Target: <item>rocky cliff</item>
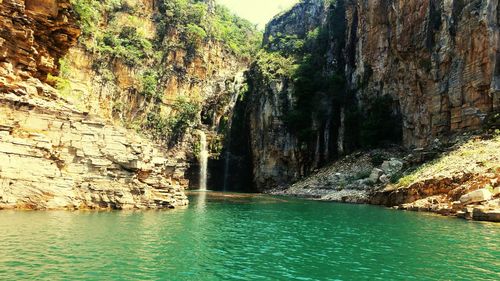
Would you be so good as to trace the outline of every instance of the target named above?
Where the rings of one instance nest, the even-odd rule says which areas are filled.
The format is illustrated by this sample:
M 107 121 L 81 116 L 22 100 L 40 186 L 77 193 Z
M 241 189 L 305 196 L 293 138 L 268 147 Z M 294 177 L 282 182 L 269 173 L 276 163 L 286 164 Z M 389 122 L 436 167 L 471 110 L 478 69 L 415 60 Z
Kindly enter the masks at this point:
M 25 80 L 32 77 L 45 81 L 49 73 L 57 73 L 59 69 L 59 59 L 75 44 L 80 33 L 75 17 L 70 8 L 69 1 L 18 1 L 6 0 L 0 2 L 2 6 L 0 13 L 1 22 L 0 45 L 1 50 L 0 57 L 1 68 L 0 85 L 3 89 L 14 88 L 17 83 L 21 83 Z
M 210 168 L 216 173 L 229 117 L 243 83 L 243 72 L 248 66 L 250 55 L 260 42 L 260 35 L 251 24 L 230 14 L 228 10 L 212 1 L 183 1 L 138 0 L 134 1 L 106 1 L 88 6 L 86 1 L 74 1 L 80 17 L 80 22 L 84 22 L 90 16 L 85 12 L 90 7 L 96 10 L 96 24 L 85 27 L 83 36 L 63 60 L 63 72 L 57 82 L 60 92 L 82 110 L 121 122 L 125 126 L 169 147 L 169 156 L 176 159 L 183 168 L 191 187 L 197 188 L 199 155 L 199 130 L 205 131 L 208 138 L 211 162 Z
M 330 6 L 324 1 L 302 1 L 290 10 L 272 20 L 267 26 L 264 38 L 264 51 L 261 51 L 247 73 L 248 91 L 239 104 L 244 107 L 238 120 L 247 124 L 248 138 L 243 144 L 249 149 L 240 151 L 235 164 L 244 166 L 253 170 L 253 181 L 257 190 L 263 190 L 279 186 L 284 186 L 306 175 L 315 168 L 334 158 L 335 154 L 335 127 L 336 117 L 333 110 L 332 97 L 327 95 L 322 89 L 309 97 L 296 95 L 303 86 L 296 83 L 299 79 L 294 73 L 307 72 L 312 76 L 302 80 L 319 85 L 325 84 L 319 81 L 334 73 L 337 67 L 333 62 L 337 57 L 324 55 L 327 49 L 334 48 L 330 43 L 320 46 L 314 42 L 319 35 L 319 27 L 329 26 L 329 16 Z M 315 59 L 319 65 L 301 68 L 301 61 L 305 65 Z M 311 58 L 310 53 L 321 54 L 321 58 Z M 294 110 L 300 107 L 302 111 Z M 315 72 L 321 70 L 321 74 Z
M 481 128 L 490 115 L 500 109 L 500 98 L 498 82 L 499 10 L 498 0 L 460 1 L 318 1 L 306 0 L 271 21 L 266 29 L 264 42 L 265 49 L 248 74 L 249 85 L 256 85 L 247 93 L 245 119 L 252 131 L 248 159 L 253 165 L 256 187 L 261 190 L 287 184 L 296 180 L 342 155 L 357 149 L 399 144 L 407 148 L 427 149 L 437 142 L 446 143 L 451 135 Z M 270 62 L 274 67 L 263 67 Z M 313 21 L 309 15 L 315 15 Z
M 347 74 L 351 87 L 363 84 L 361 89 L 357 88 L 356 94 L 362 107 L 375 97 L 387 95 L 393 99 L 394 110 L 402 115 L 403 143 L 409 147 L 426 147 L 434 140 L 450 134 L 479 128 L 487 115 L 493 111 L 498 110 L 500 105 L 499 65 L 499 1 L 483 0 L 465 1 L 457 0 L 452 1 L 356 1 L 348 4 L 346 13 L 348 41 L 354 42 L 355 54 L 347 66 Z
M 0 115 L 2 119 L 0 129 L 0 208 L 44 209 L 145 209 L 172 208 L 187 205 L 187 200 L 179 181 L 175 180 L 176 176 L 182 179 L 182 175 L 175 175 L 176 162 L 166 158 L 161 149 L 150 142 L 122 128 L 115 126 L 95 117 L 91 117 L 54 96 L 49 100 L 32 96 L 22 91 L 11 92 L 7 91 L 1 97 Z
M 29 1 L 15 0 L 0 1 L 0 100 L 0 208 L 55 209 L 65 208 L 70 209 L 89 208 L 93 209 L 114 208 L 118 209 L 135 208 L 171 208 L 187 205 L 187 200 L 180 185 L 183 175 L 176 174 L 176 161 L 168 159 L 159 147 L 129 131 L 86 111 L 82 111 L 60 96 L 58 92 L 45 83 L 51 75 L 56 76 L 59 71 L 59 60 L 77 41 L 80 31 L 76 17 L 69 2 L 64 0 Z

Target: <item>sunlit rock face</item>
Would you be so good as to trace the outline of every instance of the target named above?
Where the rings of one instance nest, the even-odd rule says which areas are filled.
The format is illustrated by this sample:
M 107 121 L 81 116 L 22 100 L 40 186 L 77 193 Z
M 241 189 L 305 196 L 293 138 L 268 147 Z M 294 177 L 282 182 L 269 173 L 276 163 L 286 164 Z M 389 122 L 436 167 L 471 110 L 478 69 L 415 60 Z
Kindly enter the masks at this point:
M 0 115 L 2 119 L 0 126 L 0 208 L 55 209 L 147 209 L 170 208 L 186 205 L 187 200 L 179 183 L 173 176 L 177 163 L 166 158 L 161 152 L 161 148 L 125 129 L 116 127 L 96 118 L 89 117 L 57 99 L 48 100 L 11 93 L 1 95 Z
M 1 2 L 0 19 L 0 87 L 13 83 L 19 78 L 22 80 L 28 77 L 34 77 L 44 81 L 49 73 L 54 75 L 58 73 L 58 61 L 76 41 L 80 33 L 76 20 L 71 11 L 69 1 L 30 1 L 6 0 Z
M 77 44 L 70 49 L 65 59 L 68 70 L 67 77 L 70 82 L 68 99 L 81 109 L 104 118 L 121 122 L 124 126 L 138 128 L 149 137 L 158 123 L 148 121 L 151 116 L 160 117 L 164 120 L 173 120 L 178 112 L 178 101 L 182 100 L 196 106 L 200 110 L 190 122 L 198 126 L 183 131 L 183 137 L 177 140 L 168 137 L 168 132 L 154 132 L 156 141 L 163 141 L 169 148 L 170 156 L 186 167 L 186 177 L 189 181 L 183 183 L 193 188 L 198 188 L 199 173 L 198 169 L 199 161 L 194 148 L 199 146 L 197 129 L 203 129 L 206 133 L 210 150 L 209 173 L 209 186 L 221 187 L 222 169 L 218 169 L 220 152 L 218 148 L 224 140 L 225 129 L 235 103 L 243 84 L 243 73 L 248 67 L 248 58 L 239 57 L 225 42 L 215 39 L 202 40 L 194 49 L 180 26 L 168 21 L 162 22 L 167 17 L 162 9 L 165 3 L 170 5 L 172 1 L 142 0 L 126 1 L 132 9 L 101 10 L 103 18 L 99 24 L 99 32 L 105 34 L 114 32 L 128 26 L 131 18 L 136 20 L 131 26 L 136 26 L 153 45 L 154 58 L 143 59 L 138 63 L 130 64 L 122 57 L 100 53 L 88 47 L 89 43 L 84 33 Z M 154 73 L 156 77 L 154 80 L 155 98 L 142 94 L 143 84 L 142 78 L 147 73 Z M 206 2 L 206 16 L 216 16 L 216 2 L 211 0 L 197 2 Z M 165 138 L 158 140 L 158 135 Z
M 332 156 L 346 154 L 357 146 L 349 136 L 356 135 L 360 124 L 348 123 L 348 115 L 355 109 L 366 120 L 373 102 L 382 97 L 389 99 L 391 114 L 397 118 L 401 143 L 408 148 L 424 148 L 430 146 L 437 138 L 445 142 L 450 135 L 481 128 L 487 116 L 500 109 L 500 95 L 499 30 L 500 6 L 497 0 L 451 1 L 438 0 L 408 1 L 376 1 L 340 0 L 330 6 L 323 1 L 305 1 L 271 21 L 266 28 L 264 46 L 270 51 L 281 51 L 286 47 L 280 42 L 269 38 L 292 36 L 303 38 L 308 31 L 321 27 L 329 31 L 329 47 L 324 56 L 325 63 L 324 72 L 336 71 L 345 77 L 344 102 L 333 99 L 322 99 L 322 105 L 332 110 L 326 122 L 315 120 L 310 124 L 315 139 L 304 149 L 290 129 L 283 125 L 283 121 L 294 101 L 293 86 L 289 77 L 271 81 L 265 81 L 257 68 L 250 71 L 250 84 L 259 85 L 250 92 L 248 101 L 247 122 L 252 129 L 250 146 L 254 177 L 257 189 L 261 190 L 288 184 L 324 165 L 326 160 L 332 160 Z M 342 13 L 341 21 L 334 22 L 329 14 Z M 326 98 L 337 93 L 325 93 Z
M 144 209 L 173 208 L 186 205 L 187 199 L 181 186 L 185 186 L 182 167 L 175 159 L 169 159 L 160 147 L 130 131 L 81 110 L 59 96 L 53 88 L 45 83 L 48 74 L 57 75 L 59 70 L 58 61 L 76 42 L 80 32 L 68 0 L 24 1 L 5 0 L 0 2 L 0 198 L 0 208 L 43 209 Z
M 54 17 L 58 15 L 59 11 L 59 1 L 55 0 L 25 0 L 25 4 L 26 10 L 27 11 L 34 14 L 37 14 L 45 16 Z
M 325 0 L 305 0 L 307 1 L 302 1 L 291 9 L 274 18 L 267 24 L 264 36 L 263 44 L 268 50 L 277 51 L 284 48 L 279 42 L 271 39 L 284 35 L 294 35 L 299 38 L 303 38 L 307 36 L 308 32 L 326 23 L 329 6 L 325 4 Z

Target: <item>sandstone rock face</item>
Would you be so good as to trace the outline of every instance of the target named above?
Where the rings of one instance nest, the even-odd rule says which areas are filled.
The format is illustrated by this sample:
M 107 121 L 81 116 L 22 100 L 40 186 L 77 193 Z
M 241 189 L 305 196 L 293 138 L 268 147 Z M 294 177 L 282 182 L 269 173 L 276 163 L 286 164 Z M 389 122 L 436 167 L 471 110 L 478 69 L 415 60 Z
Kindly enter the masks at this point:
M 187 205 L 187 199 L 182 190 L 186 183 L 183 177 L 185 167 L 175 159 L 166 155 L 161 148 L 129 131 L 88 113 L 78 110 L 75 106 L 59 96 L 55 90 L 44 82 L 49 74 L 57 75 L 59 68 L 58 61 L 76 42 L 80 31 L 76 25 L 69 1 L 61 0 L 29 1 L 6 0 L 0 3 L 0 208 L 41 209 L 122 209 L 173 208 Z
M 190 163 L 192 168 L 188 170 L 186 177 L 190 179 L 190 186 L 195 187 L 199 177 L 197 169 L 198 162 L 194 148 L 199 145 L 194 130 L 201 129 L 207 134 L 209 147 L 218 147 L 224 140 L 224 133 L 243 83 L 243 73 L 248 67 L 248 60 L 237 55 L 223 42 L 209 38 L 200 41 L 194 46 L 182 31 L 184 27 L 161 20 L 167 17 L 162 10 L 163 2 L 169 5 L 168 1 L 144 0 L 128 2 L 131 9 L 100 9 L 102 18 L 99 22 L 99 31 L 103 34 L 112 34 L 119 39 L 120 31 L 131 26 L 138 29 L 153 46 L 154 56 L 142 59 L 137 63 L 130 64 L 126 58 L 107 53 L 95 51 L 95 45 L 104 44 L 90 35 L 84 34 L 77 45 L 70 49 L 64 60 L 68 69 L 65 74 L 69 85 L 66 97 L 80 109 L 107 119 L 121 121 L 125 127 L 140 130 L 155 140 L 165 142 L 179 162 Z M 195 106 L 200 110 L 190 122 L 197 127 L 173 133 L 168 131 L 162 125 L 175 118 L 183 108 L 179 108 L 179 101 Z M 147 80 L 149 88 L 153 88 L 154 94 L 145 95 L 141 92 L 144 88 L 143 78 L 154 73 L 154 78 Z M 210 168 L 217 169 L 220 150 L 214 149 L 211 154 Z M 204 1 L 207 5 L 207 18 L 215 14 L 215 1 Z M 157 132 L 158 126 L 165 130 Z M 217 181 L 216 177 L 210 177 L 209 182 L 213 179 Z M 130 24 L 130 19 L 136 20 Z M 177 135 L 172 137 L 169 133 Z M 217 182 L 217 186 L 223 185 Z
M 255 188 L 260 191 L 286 185 L 296 181 L 309 173 L 312 168 L 317 167 L 320 160 L 319 153 L 329 159 L 330 153 L 326 151 L 319 151 L 319 141 L 324 139 L 330 143 L 330 123 L 324 132 L 317 132 L 318 144 L 317 156 L 312 154 L 302 146 L 297 135 L 293 134 L 285 123 L 288 114 L 296 101 L 293 95 L 294 90 L 293 79 L 285 74 L 277 74 L 270 77 L 265 74 L 266 70 L 262 69 L 268 67 L 254 63 L 247 73 L 247 78 L 250 89 L 245 112 L 245 120 L 248 124 L 250 141 L 243 145 L 249 145 L 251 153 L 249 157 L 252 163 Z M 266 27 L 263 42 L 264 48 L 270 52 L 279 52 L 288 48 L 287 39 L 292 38 L 302 40 L 312 31 L 326 22 L 328 13 L 328 6 L 324 0 L 307 0 L 298 4 L 288 11 L 274 18 Z M 315 128 L 323 125 L 316 124 Z
M 0 5 L 0 89 L 9 87 L 17 80 L 33 77 L 45 80 L 48 74 L 58 74 L 59 60 L 76 41 L 81 31 L 76 24 L 76 20 L 71 10 L 69 1 L 65 0 L 26 1 L 22 0 L 4 0 Z
M 300 176 L 305 159 L 299 159 L 300 155 L 299 151 L 297 138 L 291 134 L 286 132 L 287 130 L 283 121 L 283 115 L 289 105 L 289 101 L 292 100 L 290 86 L 290 81 L 285 77 L 271 81 L 266 81 L 270 84 L 259 82 L 266 79 L 262 77 L 249 81 L 251 88 L 258 92 L 253 93 L 249 102 L 248 115 L 250 144 L 253 161 L 253 171 L 255 182 L 257 189 L 262 190 L 268 187 L 284 186 Z M 260 71 L 256 65 L 250 71 L 250 75 L 255 78 L 259 75 Z
M 115 127 L 101 120 L 86 115 L 57 99 L 45 100 L 27 95 L 23 96 L 13 93 L 2 93 L 0 101 L 0 208 L 59 209 L 75 209 L 88 208 L 92 209 L 171 208 L 187 205 L 187 199 L 180 184 L 180 179 L 174 179 L 177 163 L 165 158 L 158 147 L 126 130 Z
M 396 110 L 401 112 L 403 119 L 403 141 L 406 146 L 423 147 L 429 145 L 437 136 L 479 128 L 483 119 L 489 113 L 500 108 L 499 62 L 499 4 L 497 0 L 453 1 L 394 1 L 348 1 L 346 16 L 348 27 L 349 40 L 356 42 L 354 46 L 355 50 L 347 50 L 355 53 L 353 61 L 347 65 L 347 75 L 353 89 L 358 89 L 356 94 L 362 104 L 378 96 L 388 95 L 393 98 Z M 358 88 L 364 78 L 364 87 Z
M 462 204 L 466 204 L 477 203 L 489 200 L 492 198 L 492 194 L 489 190 L 485 189 L 480 189 L 464 195 L 460 197 L 460 201 Z
M 325 96 L 321 101 L 321 106 L 329 109 L 326 120 L 313 117 L 310 126 L 313 140 L 305 145 L 298 142 L 293 130 L 282 125 L 294 102 L 294 84 L 286 77 L 266 82 L 259 73 L 250 72 L 250 82 L 260 86 L 252 93 L 247 112 L 251 117 L 247 120 L 258 137 L 251 141 L 252 160 L 257 188 L 261 190 L 291 183 L 337 157 L 350 152 L 356 147 L 348 137 L 359 133 L 361 123 L 366 120 L 378 99 L 388 99 L 390 113 L 400 126 L 396 132 L 406 148 L 426 148 L 432 146 L 436 138 L 445 141 L 451 135 L 479 129 L 488 115 L 500 110 L 499 25 L 499 0 L 449 1 L 400 1 L 396 0 L 380 1 L 344 0 L 328 6 L 327 1 L 305 1 L 268 23 L 263 44 L 270 52 L 281 51 L 288 52 L 280 40 L 269 40 L 274 37 L 303 39 L 308 32 L 320 27 L 327 31 L 328 37 L 327 50 L 323 57 L 326 76 L 333 74 L 340 75 L 345 78 L 345 89 L 319 94 Z M 353 125 L 352 115 L 359 111 L 361 121 Z M 338 95 L 342 98 L 331 98 Z
M 500 211 L 496 210 L 486 210 L 479 208 L 474 208 L 473 211 L 472 217 L 474 220 L 483 221 L 496 222 L 500 222 Z
M 492 197 L 493 196 L 495 196 L 500 195 L 500 186 L 493 189 Z

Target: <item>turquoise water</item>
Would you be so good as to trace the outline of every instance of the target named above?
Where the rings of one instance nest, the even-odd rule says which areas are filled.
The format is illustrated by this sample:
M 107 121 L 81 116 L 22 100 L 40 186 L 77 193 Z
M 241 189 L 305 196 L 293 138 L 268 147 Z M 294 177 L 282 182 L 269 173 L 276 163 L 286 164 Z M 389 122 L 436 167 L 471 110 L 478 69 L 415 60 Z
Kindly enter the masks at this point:
M 500 224 L 476 223 L 430 215 L 394 211 L 376 207 L 326 203 L 260 196 L 243 196 L 199 193 L 191 196 L 191 206 L 186 210 L 135 212 L 25 212 L 0 211 L 0 280 L 500 280 Z

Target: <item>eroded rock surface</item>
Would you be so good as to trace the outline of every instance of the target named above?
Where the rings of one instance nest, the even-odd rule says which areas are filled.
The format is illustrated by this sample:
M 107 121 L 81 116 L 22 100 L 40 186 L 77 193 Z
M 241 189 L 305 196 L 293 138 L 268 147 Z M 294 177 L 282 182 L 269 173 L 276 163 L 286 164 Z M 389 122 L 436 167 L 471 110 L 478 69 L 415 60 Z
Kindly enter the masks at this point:
M 67 52 L 69 48 L 76 44 L 77 39 L 80 34 L 80 30 L 78 26 L 69 1 L 65 0 L 26 1 L 22 0 L 3 0 L 0 4 L 0 89 L 5 89 L 16 80 L 20 78 L 24 80 L 30 77 L 40 78 L 44 82 L 49 73 L 56 75 L 59 69 L 59 59 Z
M 251 129 L 250 154 L 257 189 L 263 190 L 292 183 L 363 145 L 363 141 L 371 141 L 369 135 L 363 140 L 359 138 L 361 130 L 387 123 L 383 131 L 396 135 L 388 141 L 399 143 L 409 149 L 426 149 L 438 142 L 447 142 L 450 136 L 482 128 L 487 117 L 500 110 L 499 59 L 500 33 L 498 0 L 450 1 L 396 1 L 377 1 L 339 0 L 330 5 L 325 1 L 308 0 L 302 2 L 270 22 L 266 29 L 264 47 L 271 52 L 277 52 L 299 64 L 304 56 L 312 55 L 308 49 L 298 55 L 287 45 L 308 42 L 308 36 L 320 30 L 325 51 L 315 58 L 322 61 L 320 74 L 344 81 L 333 90 L 314 92 L 312 85 L 301 94 L 315 100 L 314 110 L 310 113 L 309 130 L 306 134 L 286 125 L 290 118 L 292 110 L 300 111 L 302 104 L 297 103 L 293 80 L 298 78 L 277 70 L 252 68 L 249 73 L 250 89 L 246 114 L 246 121 Z M 388 111 L 383 120 L 370 120 L 373 111 Z M 278 73 L 274 79 L 266 79 L 265 71 Z M 298 141 L 300 136 L 306 141 Z
M 1 96 L 0 114 L 1 118 L 0 133 L 0 208 L 59 209 L 88 209 L 172 208 L 188 204 L 178 180 L 171 178 L 178 164 L 170 161 L 153 144 L 124 129 L 117 128 L 101 120 L 89 117 L 57 100 L 49 101 L 27 96 L 21 96 L 11 93 L 5 93 Z
M 76 24 L 69 1 L 62 0 L 32 1 L 6 0 L 0 2 L 0 193 L 0 208 L 43 209 L 146 209 L 171 208 L 183 206 L 188 203 L 182 187 L 186 185 L 183 175 L 185 167 L 172 157 L 167 157 L 161 148 L 129 131 L 82 111 L 60 97 L 54 89 L 45 83 L 48 74 L 57 75 L 59 68 L 58 61 L 76 41 L 80 32 Z
M 434 139 L 450 133 L 478 129 L 488 113 L 500 109 L 500 71 L 498 62 L 500 58 L 499 7 L 497 0 L 447 1 L 416 0 L 414 1 L 348 1 L 346 16 L 348 24 L 349 41 L 355 41 L 354 50 L 346 50 L 353 53 L 354 59 L 348 65 L 348 77 L 362 104 L 368 104 L 374 97 L 388 95 L 394 100 L 394 109 L 400 112 L 403 118 L 403 141 L 406 146 L 424 147 L 430 145 Z

